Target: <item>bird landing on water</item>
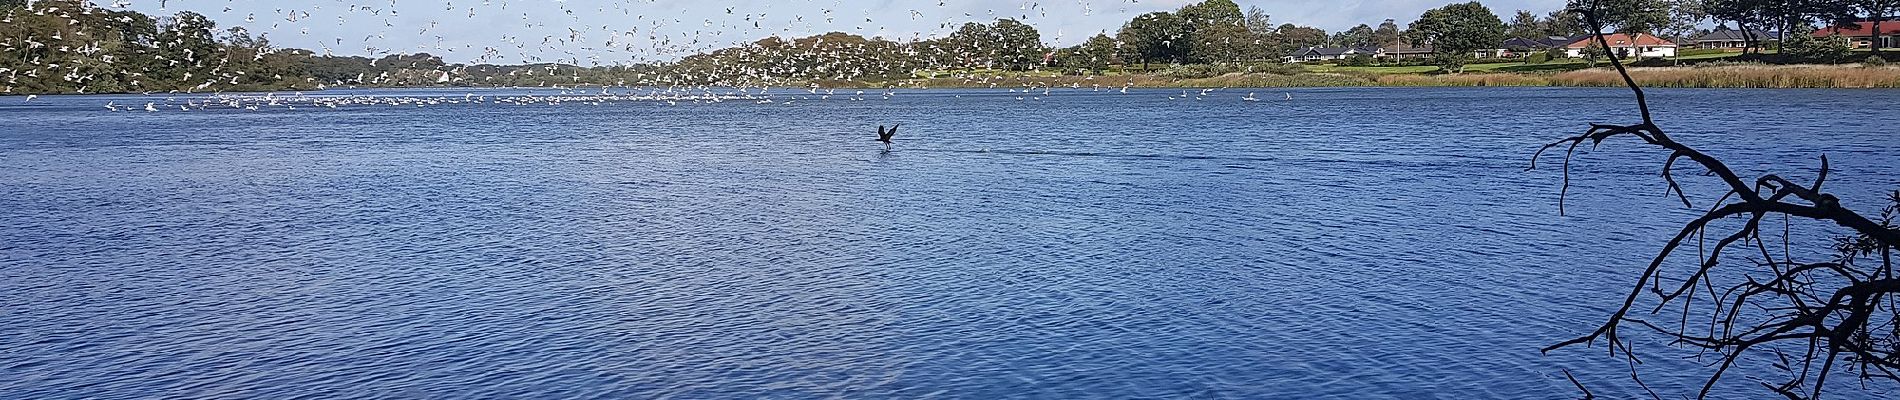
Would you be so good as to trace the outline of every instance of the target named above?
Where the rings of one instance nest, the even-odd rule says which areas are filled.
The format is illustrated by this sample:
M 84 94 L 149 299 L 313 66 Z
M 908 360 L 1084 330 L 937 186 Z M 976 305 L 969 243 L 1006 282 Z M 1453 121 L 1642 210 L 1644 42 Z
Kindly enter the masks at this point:
M 891 126 L 888 130 L 884 126 L 880 125 L 878 128 L 878 137 L 877 141 L 884 143 L 885 151 L 890 151 L 892 143 L 892 138 L 896 133 L 901 124 Z

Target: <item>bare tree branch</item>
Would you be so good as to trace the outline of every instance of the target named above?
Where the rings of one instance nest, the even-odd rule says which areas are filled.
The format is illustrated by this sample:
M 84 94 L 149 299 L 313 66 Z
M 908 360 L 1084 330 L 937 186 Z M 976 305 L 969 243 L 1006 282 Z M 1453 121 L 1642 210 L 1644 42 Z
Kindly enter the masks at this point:
M 1839 198 L 1823 190 L 1832 166 L 1823 154 L 1814 182 L 1805 186 L 1773 174 L 1747 181 L 1715 157 L 1673 139 L 1654 122 L 1644 90 L 1634 82 L 1620 56 L 1612 52 L 1607 57 L 1633 93 L 1643 120 L 1633 125 L 1592 124 L 1586 132 L 1544 145 L 1532 157 L 1531 169 L 1550 149 L 1563 148 L 1563 188 L 1560 192 L 1559 211 L 1565 213 L 1569 186 L 1569 164 L 1586 142 L 1593 148 L 1614 137 L 1628 136 L 1669 152 L 1660 174 L 1668 188 L 1687 208 L 1693 205 L 1672 171 L 1686 158 L 1729 188 L 1699 217 L 1686 223 L 1663 247 L 1638 277 L 1619 308 L 1592 332 L 1541 349 L 1546 352 L 1604 341 L 1611 357 L 1625 358 L 1632 367 L 1632 379 L 1648 391 L 1634 367 L 1640 363 L 1632 343 L 1619 330 L 1626 323 L 1672 339 L 1669 345 L 1697 349 L 1699 354 L 1716 355 L 1712 372 L 1697 394 L 1705 399 L 1731 368 L 1745 361 L 1745 354 L 1771 354 L 1780 360 L 1769 366 L 1789 373 L 1788 380 L 1779 383 L 1757 382 L 1776 394 L 1793 399 L 1817 399 L 1837 365 L 1854 370 L 1864 386 L 1872 382 L 1900 383 L 1900 278 L 1895 278 L 1891 252 L 1900 242 L 1900 232 L 1893 225 L 1900 208 L 1900 190 L 1894 193 L 1876 221 L 1843 206 Z M 1793 262 L 1791 220 L 1796 218 L 1830 222 L 1855 233 L 1837 243 L 1837 258 L 1822 263 Z M 1667 278 L 1675 264 L 1667 262 L 1691 238 L 1697 239 L 1698 261 L 1678 278 Z M 1782 253 L 1778 258 L 1765 243 L 1761 222 L 1772 214 L 1783 218 Z M 1729 247 L 1753 245 L 1757 257 L 1742 268 L 1718 270 L 1727 263 Z M 1604 32 L 1600 0 L 1588 0 L 1574 8 L 1596 32 Z M 1673 326 L 1659 325 L 1633 313 L 1641 301 L 1654 301 L 1648 315 L 1676 312 Z M 1703 241 L 1723 220 L 1746 216 L 1736 230 L 1720 232 L 1712 248 Z M 1708 315 L 1707 324 L 1693 330 L 1689 315 Z M 1805 349 L 1793 357 L 1776 347 L 1787 343 Z M 1588 397 L 1594 396 L 1566 370 L 1565 374 Z M 1604 35 L 1596 36 L 1599 45 L 1610 48 Z M 1761 280 L 1754 274 L 1769 273 Z

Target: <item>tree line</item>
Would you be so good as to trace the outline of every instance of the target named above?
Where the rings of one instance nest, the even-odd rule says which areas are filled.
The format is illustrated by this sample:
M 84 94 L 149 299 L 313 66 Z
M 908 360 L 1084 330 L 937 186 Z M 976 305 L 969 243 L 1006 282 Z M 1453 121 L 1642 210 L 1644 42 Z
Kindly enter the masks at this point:
M 1507 22 L 1476 0 L 1428 10 L 1403 28 L 1393 18 L 1332 33 L 1316 27 L 1274 22 L 1268 13 L 1256 6 L 1244 10 L 1232 0 L 1206 0 L 1174 10 L 1137 15 L 1112 32 L 1101 32 L 1072 47 L 1049 47 L 1035 27 L 1013 19 L 966 23 L 946 36 L 904 42 L 837 32 L 792 39 L 773 37 L 660 63 L 588 67 L 562 64 L 482 65 L 451 64 L 427 53 L 369 57 L 320 55 L 305 49 L 280 48 L 241 27 L 221 28 L 206 16 L 186 10 L 166 17 L 102 8 L 83 0 L 0 0 L 0 76 L 6 93 L 82 93 L 316 89 L 339 86 L 552 86 L 575 85 L 778 85 L 800 83 L 885 81 L 910 78 L 926 71 L 1058 69 L 1074 73 L 1100 72 L 1117 65 L 1148 70 L 1150 65 L 1270 63 L 1306 47 L 1431 47 L 1434 63 L 1454 70 L 1477 50 L 1494 48 L 1506 38 L 1573 37 L 1589 31 L 1579 16 L 1567 11 L 1517 11 Z M 1883 19 L 1893 10 L 1896 0 L 1605 0 L 1602 16 L 1620 31 L 1683 38 L 1711 23 L 1795 33 L 1812 25 Z

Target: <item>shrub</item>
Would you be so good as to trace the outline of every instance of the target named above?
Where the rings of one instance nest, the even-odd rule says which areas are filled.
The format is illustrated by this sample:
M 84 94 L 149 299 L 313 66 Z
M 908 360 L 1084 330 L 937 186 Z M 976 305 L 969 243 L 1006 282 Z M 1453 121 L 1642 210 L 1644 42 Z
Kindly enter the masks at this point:
M 1254 65 L 1248 66 L 1246 72 L 1255 73 L 1262 73 L 1280 75 L 1295 75 L 1305 73 L 1306 69 L 1303 65 L 1286 63 L 1272 63 L 1274 64 Z
M 1374 61 L 1370 55 L 1364 54 L 1357 54 L 1340 63 L 1340 65 L 1358 67 L 1371 66 Z
M 1816 38 L 1806 35 L 1789 35 L 1784 50 L 1780 52 L 1791 59 L 1790 61 L 1802 63 L 1838 63 L 1846 60 L 1852 51 L 1851 45 L 1843 38 L 1836 37 Z
M 1886 66 L 1888 62 L 1883 58 L 1879 56 L 1875 55 L 1876 56 L 1870 56 L 1865 60 L 1863 62 L 1863 66 L 1870 67 L 1882 67 Z
M 1157 73 L 1158 76 L 1180 79 L 1192 79 L 1209 78 L 1230 73 L 1238 72 L 1238 68 L 1230 65 L 1191 64 L 1187 65 L 1179 65 Z

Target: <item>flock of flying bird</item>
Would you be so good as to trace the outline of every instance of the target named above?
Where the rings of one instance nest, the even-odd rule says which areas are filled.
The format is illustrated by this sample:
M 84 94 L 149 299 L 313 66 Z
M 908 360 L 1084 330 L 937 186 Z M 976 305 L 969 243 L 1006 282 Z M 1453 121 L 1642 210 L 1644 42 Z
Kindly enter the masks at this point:
M 1015 12 L 939 0 L 931 13 L 924 7 L 903 10 L 872 7 L 867 4 L 846 4 L 846 0 L 795 0 L 737 7 L 707 7 L 676 0 L 607 0 L 586 2 L 511 0 L 444 0 L 436 7 L 400 9 L 397 0 L 366 0 L 366 4 L 315 1 L 300 5 L 276 3 L 260 4 L 247 2 L 207 0 L 192 2 L 191 8 L 228 27 L 235 26 L 283 48 L 309 48 L 322 55 L 361 55 L 372 59 L 397 53 L 431 53 L 473 64 L 514 63 L 559 63 L 592 67 L 641 64 L 705 52 L 767 36 L 789 37 L 841 30 L 868 36 L 898 37 L 907 34 L 914 40 L 956 29 L 964 22 L 984 22 L 1001 18 L 1047 18 L 1051 8 L 1038 0 L 1004 0 L 1018 3 Z M 56 15 L 77 24 L 78 18 L 99 11 L 101 6 L 85 1 L 79 9 L 62 9 L 46 0 L 26 0 L 26 11 L 39 15 Z M 102 7 L 167 14 L 185 0 L 113 0 Z M 932 32 L 899 32 L 888 19 L 907 18 L 903 26 L 937 26 Z M 226 71 L 225 76 L 201 76 L 200 90 L 240 77 Z M 1094 14 L 1091 0 L 1073 0 L 1076 4 L 1060 10 Z M 0 52 L 17 50 L 14 45 L 30 47 L 39 42 L 0 44 Z M 1107 0 L 1121 3 L 1124 11 L 1141 0 Z M 79 52 L 98 48 L 98 44 L 65 50 Z M 320 82 L 333 85 L 373 83 L 360 80 L 356 82 Z M 0 70 L 0 74 L 24 72 L 19 67 Z M 541 34 L 539 38 L 521 37 L 525 34 Z
M 350 52 L 373 57 L 394 53 L 395 46 L 384 43 L 399 24 L 416 27 L 415 35 L 434 39 L 414 50 L 453 53 L 474 47 L 444 45 L 450 35 L 466 41 L 506 19 L 502 15 L 519 15 L 520 31 L 547 30 L 562 22 L 565 34 L 548 34 L 536 41 L 505 34 L 498 39 L 502 47 L 486 46 L 471 58 L 474 63 L 499 62 L 512 56 L 517 62 L 553 62 L 598 66 L 617 53 L 632 62 L 707 51 L 732 38 L 825 31 L 842 19 L 843 0 L 831 0 L 829 7 L 810 3 L 821 0 L 795 1 L 777 6 L 814 12 L 776 13 L 770 3 L 751 13 L 741 13 L 737 7 L 723 7 L 724 18 L 699 18 L 698 26 L 685 30 L 694 8 L 660 0 L 616 0 L 593 3 L 595 10 L 580 10 L 564 0 L 542 3 L 517 0 L 448 0 L 441 3 L 442 10 L 455 11 L 469 20 L 452 23 L 434 20 L 418 23 L 397 8 L 397 0 L 389 0 L 386 6 L 350 3 L 339 10 L 318 1 L 303 9 L 276 8 L 264 18 L 253 12 L 244 14 L 242 26 L 264 38 L 288 29 L 306 41 L 314 39 L 310 25 L 334 15 L 338 32 L 362 28 L 361 19 L 381 19 L 360 41 L 362 48 Z M 601 104 L 647 100 L 667 104 L 745 101 L 763 104 L 790 104 L 815 101 L 889 99 L 898 94 L 891 90 L 868 95 L 861 89 L 842 94 L 814 86 L 785 95 L 770 95 L 771 88 L 656 87 L 652 88 L 586 88 L 555 86 L 559 94 L 490 96 L 471 93 L 464 96 L 322 95 L 147 93 L 151 99 L 143 104 L 106 103 L 106 111 L 146 112 L 203 110 L 322 109 L 358 106 L 411 107 L 465 104 L 523 105 Z M 57 15 L 78 23 L 74 14 L 91 15 L 94 6 L 62 10 L 28 0 L 26 9 L 39 15 Z M 1009 90 L 1017 100 L 1040 100 L 1053 94 L 1056 87 L 1020 83 Z M 1049 10 L 1037 0 L 1022 1 L 1019 16 L 988 9 L 981 18 L 1046 16 Z M 965 75 L 965 83 L 1003 87 L 1009 78 Z M 345 48 L 346 39 L 315 40 L 325 54 Z M 632 27 L 590 26 L 598 16 L 614 16 Z M 851 23 L 857 32 L 877 23 L 872 9 L 861 9 L 863 24 Z M 1216 89 L 1205 89 L 1196 94 L 1185 91 L 1168 99 L 1208 99 Z M 221 15 L 260 6 L 227 0 Z M 954 29 L 960 17 L 951 14 L 938 23 L 939 29 Z M 455 83 L 458 70 L 441 71 L 437 83 Z M 659 17 L 649 11 L 678 6 L 679 15 Z M 237 76 L 208 76 L 200 89 Z M 116 0 L 105 7 L 135 9 L 131 0 Z M 178 0 L 156 0 L 157 11 L 164 12 Z M 908 10 L 909 19 L 920 20 L 926 13 L 915 9 Z M 0 74 L 19 74 L 24 67 L 0 68 Z M 1088 0 L 1075 0 L 1085 13 L 1093 12 Z M 1096 92 L 1117 90 L 1097 84 L 1086 88 Z M 962 19 L 980 18 L 978 13 L 961 12 Z M 1133 83 L 1119 87 L 1118 93 L 1128 93 Z M 423 13 L 440 17 L 445 12 L 432 10 Z M 873 32 L 887 32 L 889 28 L 875 25 Z M 1251 92 L 1242 101 L 1259 101 Z M 1126 6 L 1140 0 L 1115 0 Z M 952 7 L 941 0 L 934 5 L 939 8 Z M 1065 89 L 1085 89 L 1079 82 Z M 370 83 L 360 75 L 355 84 Z M 353 82 L 328 82 L 339 87 Z M 39 96 L 25 96 L 28 103 Z

